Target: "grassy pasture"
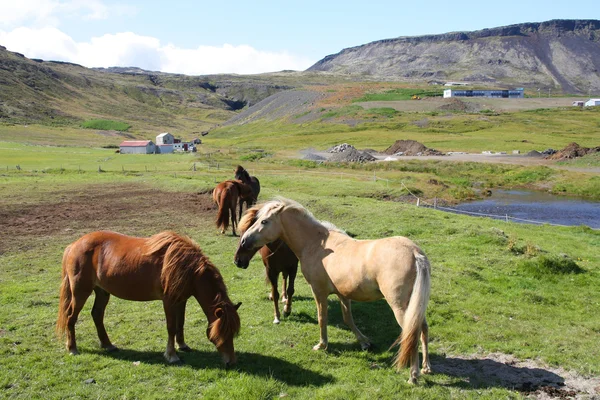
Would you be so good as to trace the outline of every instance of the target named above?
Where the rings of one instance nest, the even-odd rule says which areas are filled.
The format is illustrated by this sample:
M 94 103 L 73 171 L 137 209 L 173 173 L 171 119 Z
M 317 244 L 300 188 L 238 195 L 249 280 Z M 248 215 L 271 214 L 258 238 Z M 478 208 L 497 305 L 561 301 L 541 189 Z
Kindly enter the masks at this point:
M 387 349 L 400 332 L 385 301 L 353 305 L 356 323 L 376 344 L 375 352 L 363 353 L 344 323 L 335 297 L 330 300 L 330 349 L 323 353 L 310 350 L 318 339 L 315 305 L 306 282 L 299 276 L 293 314 L 278 326 L 272 324 L 272 304 L 267 300 L 262 263 L 256 258 L 246 271 L 231 265 L 237 238 L 219 235 L 213 225 L 214 213 L 187 201 L 160 208 L 151 206 L 158 197 L 179 201 L 178 193 L 197 194 L 213 187 L 215 182 L 230 177 L 238 154 L 220 154 L 222 167 L 193 172 L 180 167 L 194 162 L 189 155 L 156 158 L 158 171 L 123 173 L 116 168 L 105 173 L 76 170 L 75 164 L 95 166 L 106 150 L 91 150 L 99 153 L 68 155 L 76 160 L 63 170 L 3 172 L 0 178 L 0 231 L 0 308 L 0 393 L 6 398 L 68 398 L 73 397 L 130 398 L 280 398 L 500 398 L 520 397 L 520 393 L 484 374 L 465 375 L 458 371 L 428 375 L 417 388 L 406 385 L 407 371 L 396 373 L 391 367 L 393 352 Z M 433 264 L 433 288 L 428 314 L 431 331 L 431 352 L 434 371 L 460 361 L 462 356 L 482 357 L 497 351 L 523 359 L 535 359 L 541 365 L 559 366 L 586 375 L 600 374 L 597 336 L 600 329 L 596 316 L 600 266 L 598 233 L 583 227 L 564 228 L 528 226 L 454 215 L 378 199 L 380 194 L 395 189 L 382 181 L 372 182 L 343 175 L 282 172 L 279 165 L 260 162 L 246 166 L 261 178 L 263 200 L 279 194 L 298 200 L 321 219 L 330 220 L 360 238 L 375 238 L 398 234 L 412 238 L 426 251 Z M 141 304 L 112 299 L 107 309 L 106 325 L 110 337 L 123 350 L 107 356 L 99 348 L 90 314 L 92 299 L 86 304 L 77 328 L 81 356 L 70 357 L 53 332 L 60 279 L 60 260 L 64 246 L 84 233 L 95 229 L 112 229 L 135 235 L 149 235 L 164 229 L 174 229 L 194 238 L 223 273 L 233 301 L 241 301 L 242 333 L 236 341 L 239 363 L 237 370 L 225 371 L 219 365 L 219 357 L 204 335 L 206 320 L 198 306 L 190 303 L 187 314 L 187 341 L 196 351 L 183 355 L 183 366 L 166 366 L 162 360 L 166 337 L 163 312 L 159 303 Z M 534 273 L 523 264 L 566 254 L 584 272 L 576 274 Z M 78 218 L 66 212 L 76 204 L 91 210 L 89 215 Z M 38 223 L 48 225 L 48 231 L 32 229 Z M 47 157 L 67 158 L 68 151 Z M 94 211 L 102 203 L 110 212 Z M 475 369 L 489 364 L 474 360 Z M 160 173 L 178 167 L 181 173 Z M 25 221 L 31 214 L 31 228 Z M 92 377 L 96 383 L 83 383 Z

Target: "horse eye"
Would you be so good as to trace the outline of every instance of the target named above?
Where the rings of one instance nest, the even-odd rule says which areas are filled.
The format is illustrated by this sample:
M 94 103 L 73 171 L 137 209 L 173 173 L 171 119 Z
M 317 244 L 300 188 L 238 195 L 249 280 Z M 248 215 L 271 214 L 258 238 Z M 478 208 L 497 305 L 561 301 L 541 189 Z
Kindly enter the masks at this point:
M 265 225 L 269 222 L 266 220 L 262 220 L 261 223 L 263 225 Z

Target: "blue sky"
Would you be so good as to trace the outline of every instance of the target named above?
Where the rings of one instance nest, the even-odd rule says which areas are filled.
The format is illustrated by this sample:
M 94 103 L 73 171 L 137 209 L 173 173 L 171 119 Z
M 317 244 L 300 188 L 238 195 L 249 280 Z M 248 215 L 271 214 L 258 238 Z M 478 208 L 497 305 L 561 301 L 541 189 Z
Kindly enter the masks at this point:
M 303 70 L 322 58 L 346 48 L 386 38 L 475 30 L 525 22 L 538 22 L 554 19 L 600 19 L 600 5 L 595 2 L 507 1 L 499 2 L 463 1 L 352 1 L 305 0 L 300 2 L 290 1 L 214 1 L 66 0 L 0 0 L 0 45 L 29 57 L 75 62 L 89 67 L 134 66 L 152 70 L 189 74 L 234 73 L 250 74 L 288 69 Z

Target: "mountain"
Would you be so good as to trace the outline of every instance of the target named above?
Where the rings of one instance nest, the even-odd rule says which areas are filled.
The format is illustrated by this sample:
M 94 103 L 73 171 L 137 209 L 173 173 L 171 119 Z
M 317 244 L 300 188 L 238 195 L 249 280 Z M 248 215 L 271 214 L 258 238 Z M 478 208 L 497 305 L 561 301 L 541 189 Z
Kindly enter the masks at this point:
M 41 123 L 55 125 L 72 125 L 91 118 L 115 119 L 130 123 L 137 132 L 168 129 L 206 130 L 234 116 L 236 111 L 278 92 L 293 88 L 295 83 L 287 84 L 284 77 L 220 75 L 204 76 L 190 76 L 147 71 L 137 68 L 122 68 L 92 69 L 71 63 L 31 59 L 0 46 L 0 122 L 17 123 Z
M 327 56 L 310 67 L 307 71 L 324 71 L 343 74 L 356 74 L 390 80 L 429 81 L 466 81 L 477 85 L 552 89 L 574 94 L 600 91 L 600 20 L 552 20 L 539 23 L 526 23 L 470 32 L 460 32 L 412 37 L 402 37 L 377 41 L 359 46 L 345 49 L 336 54 Z

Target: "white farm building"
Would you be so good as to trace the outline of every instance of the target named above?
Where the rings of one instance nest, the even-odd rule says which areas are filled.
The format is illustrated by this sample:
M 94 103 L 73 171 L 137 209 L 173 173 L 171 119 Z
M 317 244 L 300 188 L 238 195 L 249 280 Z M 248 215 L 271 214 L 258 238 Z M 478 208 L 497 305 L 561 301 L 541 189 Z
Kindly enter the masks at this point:
M 443 95 L 444 98 L 461 97 L 475 97 L 498 98 L 524 98 L 524 88 L 517 88 L 519 89 L 503 90 L 458 90 L 450 89 L 444 90 Z
M 587 101 L 586 101 L 584 105 L 587 106 L 600 106 L 600 99 L 591 99 Z
M 151 154 L 155 153 L 155 146 L 153 142 L 149 140 L 141 140 L 137 141 L 123 141 L 120 145 L 120 154 Z
M 160 134 L 156 136 L 156 143 L 157 145 L 161 145 L 174 144 L 175 140 L 174 136 L 171 134 L 167 132 Z

